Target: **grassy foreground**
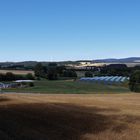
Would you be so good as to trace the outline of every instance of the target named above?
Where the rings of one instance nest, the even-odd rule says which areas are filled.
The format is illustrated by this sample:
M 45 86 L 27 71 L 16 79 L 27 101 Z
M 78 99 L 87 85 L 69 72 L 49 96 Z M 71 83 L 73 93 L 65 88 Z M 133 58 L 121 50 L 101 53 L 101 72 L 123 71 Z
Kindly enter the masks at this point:
M 42 81 L 36 81 L 34 87 L 17 89 L 9 89 L 4 91 L 16 92 L 20 92 L 37 93 L 48 93 L 71 94 L 86 94 L 103 93 L 103 94 L 110 93 L 130 93 L 129 89 L 127 87 L 117 86 L 99 84 L 87 83 L 83 83 L 76 81 L 66 81 L 62 80 L 54 81 L 40 80 Z
M 140 136 L 140 94 L 94 94 L 96 95 L 90 94 L 75 95 L 71 94 L 21 94 L 0 94 L 0 139 L 3 140 L 139 140 Z

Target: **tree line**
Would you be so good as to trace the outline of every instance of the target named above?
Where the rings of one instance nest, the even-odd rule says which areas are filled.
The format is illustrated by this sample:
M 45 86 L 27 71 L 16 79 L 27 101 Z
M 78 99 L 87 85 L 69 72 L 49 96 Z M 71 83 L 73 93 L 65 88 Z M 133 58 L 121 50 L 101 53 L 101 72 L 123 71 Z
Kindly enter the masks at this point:
M 8 72 L 5 74 L 0 73 L 0 81 L 9 81 L 22 80 L 34 80 L 35 78 L 31 73 L 24 75 L 20 75 L 14 74 L 10 72 Z
M 57 63 L 49 63 L 48 66 L 43 66 L 42 63 L 39 63 L 35 66 L 34 71 L 35 75 L 38 79 L 43 78 L 45 78 L 49 80 L 55 80 L 63 78 L 77 78 L 77 73 L 73 70 L 69 70 L 65 68 L 67 67 L 63 66 L 58 66 Z
M 129 86 L 131 91 L 136 92 L 140 92 L 140 70 L 137 70 L 135 71 L 131 74 L 130 79 Z

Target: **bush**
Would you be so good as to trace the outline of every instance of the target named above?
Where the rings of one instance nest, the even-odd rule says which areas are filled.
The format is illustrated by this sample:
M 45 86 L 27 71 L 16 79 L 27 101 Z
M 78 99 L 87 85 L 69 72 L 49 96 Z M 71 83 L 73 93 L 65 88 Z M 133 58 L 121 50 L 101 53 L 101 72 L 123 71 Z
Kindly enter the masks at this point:
M 25 77 L 29 80 L 34 80 L 35 79 L 33 75 L 30 73 L 28 73 Z
M 9 72 L 7 73 L 6 73 L 5 77 L 7 81 L 11 81 L 16 79 L 16 77 L 13 73 Z
M 93 73 L 91 72 L 85 72 L 85 77 L 93 77 Z
M 130 77 L 129 87 L 131 91 L 138 92 L 140 92 L 140 70 L 136 70 Z
M 75 71 L 71 70 L 65 70 L 63 73 L 63 77 L 71 77 L 76 78 L 77 77 L 77 73 Z
M 42 63 L 37 63 L 37 64 L 34 68 L 34 72 L 36 77 L 44 78 L 46 75 L 46 70 L 47 72 L 46 67 L 43 66 Z
M 34 87 L 34 83 L 32 82 L 30 82 L 29 85 L 29 87 Z
M 48 80 L 57 80 L 58 76 L 57 78 L 57 73 L 54 73 L 50 71 L 50 73 L 49 71 L 47 76 Z
M 57 80 L 58 76 L 57 68 L 57 64 L 55 63 L 49 63 L 47 70 L 47 76 L 48 80 Z

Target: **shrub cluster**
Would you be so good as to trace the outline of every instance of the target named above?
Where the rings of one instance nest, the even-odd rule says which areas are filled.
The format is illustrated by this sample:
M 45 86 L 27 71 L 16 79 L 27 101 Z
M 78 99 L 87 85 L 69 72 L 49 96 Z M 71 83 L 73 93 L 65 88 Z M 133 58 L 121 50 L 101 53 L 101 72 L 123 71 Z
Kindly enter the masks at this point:
M 129 84 L 130 90 L 136 92 L 140 92 L 140 70 L 136 70 L 130 77 L 130 81 Z

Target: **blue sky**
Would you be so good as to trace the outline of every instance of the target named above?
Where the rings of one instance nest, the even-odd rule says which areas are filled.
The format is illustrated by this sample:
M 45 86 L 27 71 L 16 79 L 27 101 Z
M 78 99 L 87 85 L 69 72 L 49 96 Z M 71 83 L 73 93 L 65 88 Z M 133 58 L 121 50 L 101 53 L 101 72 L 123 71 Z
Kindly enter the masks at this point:
M 22 61 L 27 60 L 50 61 L 70 60 L 87 59 L 110 58 L 121 58 L 135 56 L 140 56 L 140 0 L 1 0 L 0 3 L 0 61 Z

